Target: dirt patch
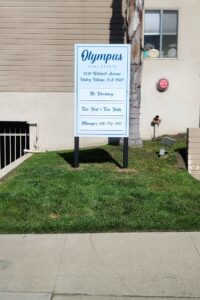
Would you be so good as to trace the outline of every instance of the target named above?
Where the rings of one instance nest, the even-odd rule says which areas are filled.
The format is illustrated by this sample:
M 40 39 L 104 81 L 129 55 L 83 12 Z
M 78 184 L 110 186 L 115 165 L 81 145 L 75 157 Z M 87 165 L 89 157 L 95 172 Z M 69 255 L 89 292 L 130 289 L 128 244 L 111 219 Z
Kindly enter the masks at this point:
M 118 169 L 116 170 L 120 173 L 136 173 L 139 172 L 135 169 L 130 169 L 132 168 L 128 169 L 130 168 L 126 169 Z
M 176 153 L 177 158 L 177 162 L 175 166 L 177 169 L 187 169 L 187 166 L 185 161 L 183 157 L 180 153 Z
M 59 219 L 60 215 L 59 217 L 59 214 L 55 213 L 51 213 L 49 216 L 50 219 L 54 220 Z

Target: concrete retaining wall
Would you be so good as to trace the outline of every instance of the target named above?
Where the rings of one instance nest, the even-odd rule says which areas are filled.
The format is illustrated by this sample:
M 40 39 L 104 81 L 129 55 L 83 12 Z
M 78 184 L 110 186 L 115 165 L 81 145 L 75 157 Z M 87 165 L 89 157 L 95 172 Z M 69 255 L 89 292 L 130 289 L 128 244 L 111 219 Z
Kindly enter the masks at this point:
M 188 131 L 188 170 L 190 174 L 194 177 L 198 179 L 200 179 L 200 128 L 189 128 Z

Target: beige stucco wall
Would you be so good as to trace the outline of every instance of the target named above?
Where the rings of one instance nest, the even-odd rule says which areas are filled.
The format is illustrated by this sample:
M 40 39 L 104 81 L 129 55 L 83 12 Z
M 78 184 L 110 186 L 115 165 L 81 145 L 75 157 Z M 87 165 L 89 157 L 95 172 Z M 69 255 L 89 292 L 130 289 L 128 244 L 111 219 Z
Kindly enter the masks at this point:
M 46 151 L 52 150 L 73 149 L 74 143 L 74 93 L 0 93 L 0 102 L 1 106 L 0 113 L 0 121 L 26 121 L 32 123 L 36 123 L 38 127 L 38 131 L 34 126 L 31 126 L 30 148 L 33 150 Z M 80 138 L 80 147 L 91 146 L 108 143 L 106 138 L 96 139 L 92 138 Z M 36 133 L 38 136 L 38 147 L 36 147 Z
M 107 43 L 111 40 L 116 43 L 122 43 L 124 39 L 123 24 L 124 0 L 117 0 L 113 4 L 113 0 L 90 1 L 77 1 L 73 0 L 55 1 L 50 0 L 40 1 L 29 0 L 25 1 L 8 0 L 8 1 L 0 0 L 0 80 L 0 121 L 27 121 L 31 123 L 36 123 L 38 127 L 30 126 L 31 140 L 31 148 L 41 151 L 68 148 L 73 148 L 74 114 L 74 97 L 72 92 L 74 88 L 74 43 Z M 107 143 L 107 139 L 80 138 L 80 147 Z M 35 140 L 38 133 L 38 141 Z
M 145 9 L 179 9 L 179 18 L 178 59 L 145 59 L 144 64 L 142 82 L 142 96 L 141 119 L 141 134 L 143 138 L 150 138 L 153 133 L 153 129 L 150 125 L 152 118 L 157 114 L 161 117 L 162 122 L 157 132 L 159 135 L 166 134 L 172 134 L 180 132 L 186 132 L 187 127 L 199 127 L 200 91 L 200 37 L 199 33 L 200 23 L 200 0 L 169 0 L 165 1 L 159 0 L 145 0 Z M 170 84 L 169 88 L 166 92 L 161 93 L 156 90 L 156 82 L 163 77 L 167 78 Z
M 145 0 L 145 7 L 148 9 L 179 9 L 179 28 L 178 59 L 145 59 L 144 63 L 142 79 L 141 132 L 142 138 L 147 139 L 151 138 L 153 133 L 153 129 L 150 125 L 152 119 L 156 114 L 160 115 L 162 121 L 157 134 L 173 134 L 186 131 L 186 127 L 199 127 L 200 95 L 200 37 L 199 33 L 200 21 L 200 0 Z M 61 92 L 1 92 L 0 95 L 0 121 L 25 121 L 38 124 L 38 145 L 40 151 L 69 148 L 73 148 L 74 114 L 74 97 L 73 93 Z M 168 78 L 170 85 L 168 90 L 164 93 L 159 93 L 156 89 L 156 81 L 162 77 Z M 81 138 L 81 147 L 107 143 L 107 138 L 103 139 Z M 31 129 L 31 148 L 34 148 L 36 130 Z

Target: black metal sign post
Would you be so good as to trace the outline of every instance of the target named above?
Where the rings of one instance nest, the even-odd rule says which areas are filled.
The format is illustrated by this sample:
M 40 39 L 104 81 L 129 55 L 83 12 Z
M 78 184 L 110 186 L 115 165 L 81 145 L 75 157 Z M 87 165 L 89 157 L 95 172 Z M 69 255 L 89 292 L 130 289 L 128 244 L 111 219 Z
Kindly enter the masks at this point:
M 79 168 L 79 137 L 75 137 L 74 140 L 74 168 Z M 123 169 L 129 168 L 128 167 L 128 137 L 126 137 L 124 138 L 123 149 Z
M 126 137 L 124 138 L 123 149 L 123 166 L 124 170 L 126 168 L 128 168 L 128 137 Z
M 120 44 L 115 45 L 109 44 L 75 44 L 75 121 L 74 142 L 74 167 L 79 168 L 79 137 L 119 137 L 124 138 L 123 155 L 123 168 L 128 168 L 128 146 L 129 124 L 129 102 L 130 68 L 131 46 L 128 44 L 124 45 Z M 105 72 L 105 68 L 109 68 L 109 72 Z M 94 72 L 97 68 L 99 72 Z
M 79 168 L 79 137 L 75 137 L 74 140 L 74 166 L 75 168 Z

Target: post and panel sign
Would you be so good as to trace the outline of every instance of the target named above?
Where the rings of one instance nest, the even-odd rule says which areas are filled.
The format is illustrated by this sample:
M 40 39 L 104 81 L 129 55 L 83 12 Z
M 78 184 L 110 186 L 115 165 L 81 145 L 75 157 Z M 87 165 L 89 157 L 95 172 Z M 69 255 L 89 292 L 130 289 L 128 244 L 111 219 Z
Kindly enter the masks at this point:
M 129 133 L 129 101 L 130 55 L 130 45 L 91 45 L 83 44 L 81 45 L 75 45 L 75 95 L 76 99 L 75 112 L 75 136 L 79 137 L 84 136 L 95 136 L 118 137 L 128 137 Z

